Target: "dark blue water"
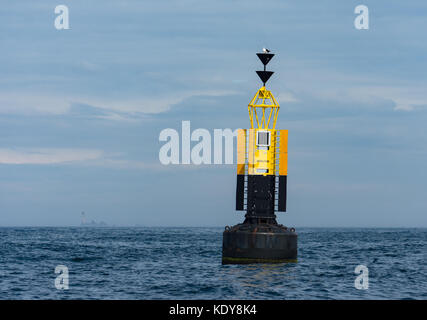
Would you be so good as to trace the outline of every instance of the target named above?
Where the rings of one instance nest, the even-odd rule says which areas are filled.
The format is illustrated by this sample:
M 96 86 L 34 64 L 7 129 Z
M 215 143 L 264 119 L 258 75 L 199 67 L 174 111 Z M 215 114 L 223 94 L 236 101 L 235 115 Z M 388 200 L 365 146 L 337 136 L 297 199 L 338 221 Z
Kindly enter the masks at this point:
M 299 258 L 297 263 L 277 264 L 221 265 L 222 228 L 0 228 L 0 299 L 7 299 L 427 299 L 426 251 L 427 229 L 298 229 L 299 238 Z M 354 268 L 361 264 L 369 268 L 369 290 L 357 290 L 354 285 L 355 277 Z M 57 265 L 66 265 L 69 270 L 69 290 L 59 290 L 55 288 L 54 282 L 57 275 L 54 271 Z

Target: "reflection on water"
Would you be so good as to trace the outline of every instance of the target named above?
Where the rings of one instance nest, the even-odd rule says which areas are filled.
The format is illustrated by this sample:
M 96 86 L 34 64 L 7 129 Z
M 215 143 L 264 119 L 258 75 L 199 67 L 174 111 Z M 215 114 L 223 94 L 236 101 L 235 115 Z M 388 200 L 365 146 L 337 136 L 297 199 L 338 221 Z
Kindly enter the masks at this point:
M 295 274 L 296 268 L 295 263 L 280 263 L 276 264 L 255 264 L 233 265 L 226 265 L 221 270 L 219 280 L 221 281 L 225 279 L 234 279 L 234 286 L 243 288 L 250 287 L 254 287 L 262 289 L 265 288 L 271 289 L 273 287 L 278 285 L 285 286 L 287 282 L 297 279 Z

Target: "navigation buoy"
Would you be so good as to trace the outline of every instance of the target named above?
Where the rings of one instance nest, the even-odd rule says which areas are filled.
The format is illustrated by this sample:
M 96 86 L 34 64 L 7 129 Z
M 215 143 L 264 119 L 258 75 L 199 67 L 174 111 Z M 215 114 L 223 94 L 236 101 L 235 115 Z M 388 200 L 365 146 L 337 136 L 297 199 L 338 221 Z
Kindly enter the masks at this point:
M 266 66 L 274 56 L 274 53 L 256 53 L 264 66 L 264 71 L 256 71 L 263 84 L 248 105 L 249 116 L 251 129 L 239 129 L 237 137 L 237 172 L 236 211 L 246 211 L 244 222 L 231 227 L 226 227 L 223 234 L 222 263 L 269 263 L 295 261 L 297 257 L 297 234 L 294 228 L 288 228 L 277 223 L 275 212 L 286 212 L 287 190 L 287 160 L 288 130 L 279 130 L 275 128 L 280 107 L 272 93 L 266 89 L 266 84 L 274 72 L 266 70 Z

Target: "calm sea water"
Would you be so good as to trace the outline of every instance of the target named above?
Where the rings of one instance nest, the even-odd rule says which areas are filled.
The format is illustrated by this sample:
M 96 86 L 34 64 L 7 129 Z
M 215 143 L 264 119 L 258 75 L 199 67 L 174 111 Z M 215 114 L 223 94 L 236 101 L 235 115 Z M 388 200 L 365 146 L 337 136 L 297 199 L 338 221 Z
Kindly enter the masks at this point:
M 0 299 L 7 299 L 427 299 L 426 247 L 427 239 L 427 229 L 299 229 L 299 258 L 297 263 L 277 264 L 221 265 L 222 228 L 0 228 Z M 355 275 L 354 268 L 361 264 L 369 267 L 369 290 L 358 290 L 354 287 Z M 56 290 L 54 283 L 56 276 L 54 270 L 57 265 L 66 265 L 69 270 L 69 290 Z

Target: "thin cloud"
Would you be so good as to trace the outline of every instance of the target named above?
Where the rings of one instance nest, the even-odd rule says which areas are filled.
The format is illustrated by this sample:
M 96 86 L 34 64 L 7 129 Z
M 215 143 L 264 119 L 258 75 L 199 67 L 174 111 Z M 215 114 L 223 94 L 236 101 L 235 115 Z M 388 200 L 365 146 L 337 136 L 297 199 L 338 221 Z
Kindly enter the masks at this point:
M 277 99 L 279 103 L 297 102 L 299 101 L 295 96 L 293 93 L 289 92 L 282 92 L 277 95 Z
M 1 148 L 0 151 L 0 164 L 13 164 L 17 165 L 34 164 L 42 165 L 55 164 L 79 162 L 98 159 L 103 156 L 104 152 L 100 150 L 80 149 L 47 148 L 16 149 Z
M 122 154 L 108 154 L 102 150 L 90 149 L 53 148 L 33 148 L 25 149 L 21 148 L 17 149 L 4 148 L 0 148 L 0 164 L 9 165 L 43 165 L 62 164 L 67 165 L 71 164 L 87 166 L 103 167 L 119 169 L 141 169 L 145 170 L 172 171 L 176 170 L 177 166 L 166 166 L 159 163 L 151 163 L 135 160 L 128 160 L 124 158 L 117 158 L 120 156 L 126 156 Z M 198 169 L 203 166 L 189 165 L 184 166 L 178 166 L 184 169 Z
M 234 91 L 226 90 L 195 90 L 174 95 L 155 98 L 117 99 L 116 100 L 110 99 L 60 96 L 35 94 L 27 92 L 5 93 L 0 93 L 0 113 L 7 114 L 32 115 L 37 114 L 46 114 L 59 115 L 76 114 L 76 106 L 85 106 L 98 113 L 91 116 L 114 121 L 133 121 L 139 113 L 139 118 L 145 114 L 159 114 L 171 110 L 173 106 L 182 102 L 192 97 L 204 96 L 211 97 L 215 97 L 227 95 L 236 93 Z
M 52 115 L 64 114 L 68 112 L 70 105 L 69 100 L 63 97 L 51 95 L 41 95 L 38 93 L 30 93 L 20 92 L 6 93 L 0 93 L 0 113 L 7 114 L 19 114 L 23 115 L 42 114 L 54 114 Z

